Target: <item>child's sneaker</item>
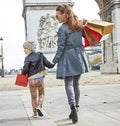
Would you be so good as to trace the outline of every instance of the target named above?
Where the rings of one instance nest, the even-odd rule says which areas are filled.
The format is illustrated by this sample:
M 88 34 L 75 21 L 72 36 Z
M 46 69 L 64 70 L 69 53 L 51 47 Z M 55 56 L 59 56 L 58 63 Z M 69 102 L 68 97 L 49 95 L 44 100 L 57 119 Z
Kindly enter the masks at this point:
M 37 107 L 37 111 L 39 116 L 46 116 L 47 115 L 46 112 L 41 108 L 43 107 Z
M 41 107 L 37 107 L 37 111 L 39 116 L 43 116 L 42 109 Z
M 42 107 L 41 110 L 44 116 L 47 116 L 47 114 Z

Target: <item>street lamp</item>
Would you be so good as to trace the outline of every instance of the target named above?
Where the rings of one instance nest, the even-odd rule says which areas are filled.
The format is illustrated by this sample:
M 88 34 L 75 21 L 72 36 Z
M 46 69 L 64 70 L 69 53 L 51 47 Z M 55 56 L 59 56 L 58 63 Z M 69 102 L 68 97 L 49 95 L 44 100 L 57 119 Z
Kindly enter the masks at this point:
M 1 77 L 4 77 L 4 67 L 3 58 L 4 60 L 3 53 L 3 43 L 1 42 L 1 58 L 2 66 L 2 70 Z M 4 41 L 3 40 L 3 38 L 1 36 L 0 41 Z

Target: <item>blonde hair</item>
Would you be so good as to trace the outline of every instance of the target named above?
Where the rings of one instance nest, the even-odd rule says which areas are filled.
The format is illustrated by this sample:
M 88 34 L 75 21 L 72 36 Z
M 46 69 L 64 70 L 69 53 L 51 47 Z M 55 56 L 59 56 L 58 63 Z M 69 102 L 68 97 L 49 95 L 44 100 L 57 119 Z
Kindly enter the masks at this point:
M 36 47 L 36 45 L 34 41 L 26 41 L 25 43 L 24 41 L 23 48 L 25 49 L 29 49 L 31 51 L 35 51 Z
M 66 17 L 64 21 L 65 24 L 68 24 L 68 26 L 71 31 L 78 30 L 82 29 L 83 28 L 81 23 L 78 19 L 78 18 L 74 13 L 69 5 L 59 5 L 58 7 L 57 5 L 56 11 L 58 11 L 62 14 L 65 14 Z

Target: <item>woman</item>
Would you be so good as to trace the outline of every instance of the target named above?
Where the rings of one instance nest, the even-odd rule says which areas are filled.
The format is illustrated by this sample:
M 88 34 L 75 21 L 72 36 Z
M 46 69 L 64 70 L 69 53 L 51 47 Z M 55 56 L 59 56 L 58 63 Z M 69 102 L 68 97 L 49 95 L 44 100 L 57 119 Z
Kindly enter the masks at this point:
M 58 33 L 58 39 L 57 43 L 58 47 L 55 56 L 52 61 L 54 65 L 57 63 L 57 79 L 64 79 L 66 92 L 69 104 L 71 109 L 71 114 L 70 112 L 69 118 L 72 119 L 72 122 L 75 123 L 78 121 L 77 109 L 79 106 L 80 93 L 79 84 L 79 80 L 82 73 L 88 72 L 88 65 L 82 40 L 82 36 L 84 35 L 82 22 L 79 21 L 77 16 L 75 15 L 69 5 L 59 5 L 56 9 L 56 17 L 59 23 L 63 23 L 62 24 L 59 28 Z
M 41 52 L 35 52 L 36 46 L 34 42 L 32 41 L 28 41 L 23 44 L 24 51 L 27 56 L 25 58 L 24 64 L 22 72 L 24 74 L 28 74 L 28 78 L 30 91 L 31 95 L 31 99 L 33 111 L 33 117 L 36 117 L 38 112 L 39 117 L 44 115 L 42 108 L 44 97 L 44 76 L 46 75 L 45 68 L 45 67 L 52 68 L 53 66 Z

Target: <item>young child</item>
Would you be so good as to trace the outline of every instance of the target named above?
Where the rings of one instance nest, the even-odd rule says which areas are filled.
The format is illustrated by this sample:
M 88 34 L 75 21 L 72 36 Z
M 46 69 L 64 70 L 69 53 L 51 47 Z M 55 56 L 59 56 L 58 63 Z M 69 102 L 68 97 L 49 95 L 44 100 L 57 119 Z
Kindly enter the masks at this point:
M 43 116 L 44 115 L 42 111 L 42 107 L 44 99 L 44 78 L 46 74 L 45 67 L 52 68 L 54 65 L 50 63 L 47 59 L 43 54 L 44 53 L 39 52 L 35 52 L 36 47 L 35 42 L 31 41 L 28 41 L 23 44 L 24 51 L 27 56 L 25 57 L 24 64 L 22 71 L 22 74 L 27 74 L 28 76 L 29 87 L 31 95 L 31 100 L 33 111 L 33 117 L 36 117 L 38 113 L 39 116 Z

